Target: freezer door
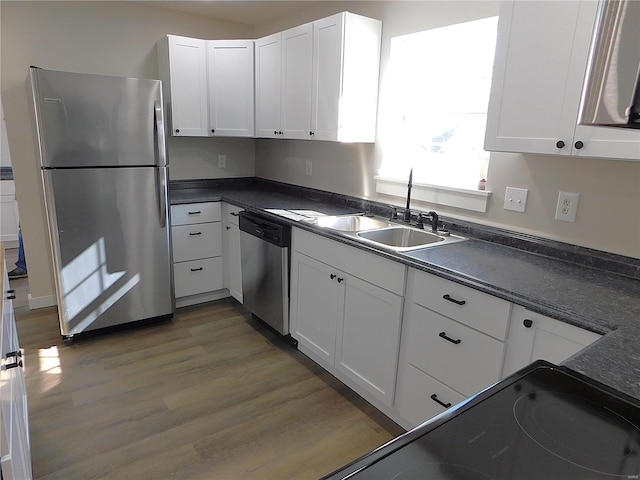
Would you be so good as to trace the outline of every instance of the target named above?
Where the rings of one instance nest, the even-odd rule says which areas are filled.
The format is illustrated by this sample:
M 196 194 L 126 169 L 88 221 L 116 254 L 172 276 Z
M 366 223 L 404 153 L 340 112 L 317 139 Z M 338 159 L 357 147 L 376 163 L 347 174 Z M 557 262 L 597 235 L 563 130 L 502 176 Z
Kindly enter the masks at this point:
M 73 335 L 85 331 L 144 319 L 172 314 L 174 309 L 169 229 L 160 225 L 168 225 L 167 208 L 160 209 L 161 192 L 157 191 L 165 170 L 152 167 L 136 168 L 43 170 L 47 213 L 51 238 L 61 331 L 62 335 Z
M 164 143 L 164 131 L 158 132 L 158 114 L 156 106 L 162 106 L 161 82 L 157 80 L 126 78 L 45 70 L 31 67 L 30 80 L 39 152 L 42 166 L 47 168 L 66 167 L 133 166 L 158 165 L 158 133 Z M 161 154 L 166 151 L 163 144 Z

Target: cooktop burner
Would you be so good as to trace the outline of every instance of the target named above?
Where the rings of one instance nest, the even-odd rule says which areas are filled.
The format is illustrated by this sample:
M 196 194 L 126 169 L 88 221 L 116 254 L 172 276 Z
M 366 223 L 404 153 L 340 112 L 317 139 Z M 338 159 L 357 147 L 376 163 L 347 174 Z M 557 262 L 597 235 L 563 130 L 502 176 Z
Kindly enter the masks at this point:
M 382 479 L 485 480 L 568 480 L 640 479 L 640 402 L 612 390 L 566 368 L 539 361 L 428 423 L 417 428 L 326 478 Z
M 640 429 L 629 420 L 615 411 L 583 397 L 552 391 L 540 391 L 519 397 L 514 404 L 513 412 L 516 422 L 532 441 L 550 453 L 576 466 L 592 471 L 615 476 L 624 464 L 637 458 L 640 448 Z

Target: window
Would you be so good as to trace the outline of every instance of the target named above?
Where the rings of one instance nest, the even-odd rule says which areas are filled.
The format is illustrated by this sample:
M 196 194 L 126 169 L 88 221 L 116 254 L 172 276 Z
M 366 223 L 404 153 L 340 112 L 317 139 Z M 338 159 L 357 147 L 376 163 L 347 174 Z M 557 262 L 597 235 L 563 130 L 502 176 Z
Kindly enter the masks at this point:
M 381 127 L 384 132 L 383 158 L 378 177 L 407 181 L 410 167 L 414 169 L 414 182 L 470 190 L 477 189 L 479 180 L 485 176 L 490 154 L 483 147 L 497 29 L 497 17 L 484 19 L 397 37 L 391 40 L 390 60 L 387 69 L 387 97 L 389 114 Z

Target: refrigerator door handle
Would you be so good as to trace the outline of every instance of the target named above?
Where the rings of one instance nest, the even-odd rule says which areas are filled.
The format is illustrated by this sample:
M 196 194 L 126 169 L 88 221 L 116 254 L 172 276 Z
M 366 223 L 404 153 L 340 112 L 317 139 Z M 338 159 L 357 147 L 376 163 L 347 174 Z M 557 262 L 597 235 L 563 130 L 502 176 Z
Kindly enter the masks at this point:
M 162 229 L 166 227 L 167 207 L 167 179 L 166 156 L 165 135 L 162 106 L 160 102 L 154 101 L 154 115 L 157 145 L 157 165 L 156 169 L 159 204 L 160 225 Z
M 167 165 L 164 122 L 163 113 L 161 103 L 158 101 L 154 101 L 154 115 L 158 153 L 157 154 L 157 167 L 163 167 Z

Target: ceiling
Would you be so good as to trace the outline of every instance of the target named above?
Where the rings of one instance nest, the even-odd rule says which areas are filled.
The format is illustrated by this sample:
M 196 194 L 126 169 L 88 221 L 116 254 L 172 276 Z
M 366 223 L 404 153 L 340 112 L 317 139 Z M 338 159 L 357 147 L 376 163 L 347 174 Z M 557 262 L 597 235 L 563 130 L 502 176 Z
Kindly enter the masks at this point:
M 183 1 L 161 0 L 157 1 L 142 1 L 138 3 L 201 15 L 254 26 L 265 23 L 319 2 L 312 0 L 288 0 L 282 1 L 260 0 L 187 0 Z

